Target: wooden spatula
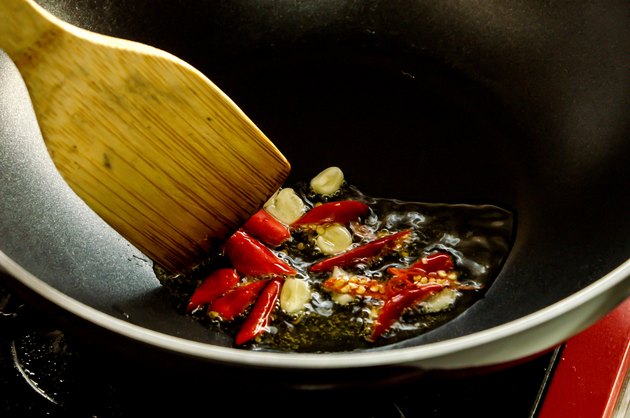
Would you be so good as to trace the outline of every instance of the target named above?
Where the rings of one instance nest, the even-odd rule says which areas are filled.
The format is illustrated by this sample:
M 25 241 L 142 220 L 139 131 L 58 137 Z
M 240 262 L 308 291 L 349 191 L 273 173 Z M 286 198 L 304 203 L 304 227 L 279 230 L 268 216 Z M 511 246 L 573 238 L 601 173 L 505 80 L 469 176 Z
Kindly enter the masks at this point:
M 97 34 L 73 26 L 54 17 L 31 0 L 0 0 L 0 47 L 12 58 L 26 82 L 46 145 L 54 162 L 67 182 L 89 206 L 122 235 L 156 263 L 173 272 L 185 271 L 194 266 L 261 206 L 281 185 L 290 171 L 289 163 L 274 145 L 226 95 L 201 73 L 178 58 L 150 46 Z

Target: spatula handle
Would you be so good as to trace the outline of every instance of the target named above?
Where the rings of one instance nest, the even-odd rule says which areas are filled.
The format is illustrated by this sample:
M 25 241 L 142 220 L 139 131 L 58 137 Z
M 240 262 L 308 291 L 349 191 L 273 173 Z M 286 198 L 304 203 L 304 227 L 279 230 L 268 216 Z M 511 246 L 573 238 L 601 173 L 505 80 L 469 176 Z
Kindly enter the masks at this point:
M 216 86 L 199 71 L 171 54 L 151 46 L 99 34 L 75 27 L 54 17 L 31 0 L 0 0 L 0 45 L 15 62 L 27 85 L 47 149 L 60 172 L 76 193 L 97 213 L 132 243 L 160 265 L 174 271 L 190 268 L 244 222 L 282 185 L 290 169 L 289 163 L 250 119 Z
M 1 0 L 0 5 L 0 47 L 15 61 L 23 62 L 36 60 L 44 44 L 49 44 L 64 32 L 58 26 L 64 22 L 60 22 L 32 0 Z

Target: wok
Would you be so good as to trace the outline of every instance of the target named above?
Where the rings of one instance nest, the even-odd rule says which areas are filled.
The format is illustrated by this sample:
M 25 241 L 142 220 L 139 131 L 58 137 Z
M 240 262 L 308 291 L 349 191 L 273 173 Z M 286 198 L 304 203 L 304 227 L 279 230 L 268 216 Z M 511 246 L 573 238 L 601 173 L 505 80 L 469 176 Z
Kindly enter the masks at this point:
M 510 364 L 548 350 L 596 321 L 630 295 L 629 117 L 630 79 L 626 58 L 630 39 L 624 1 L 602 1 L 595 5 L 551 2 L 367 1 L 161 1 L 115 0 L 101 1 L 41 0 L 41 4 L 59 17 L 84 28 L 150 44 L 177 55 L 202 71 L 232 98 L 274 142 L 292 163 L 292 180 L 310 176 L 333 164 L 342 167 L 348 180 L 367 195 L 423 202 L 494 204 L 515 213 L 514 240 L 503 267 L 484 297 L 455 319 L 418 337 L 377 349 L 325 354 L 255 352 L 232 348 L 230 339 L 175 311 L 170 297 L 156 279 L 152 262 L 95 215 L 66 185 L 48 156 L 22 81 L 6 55 L 0 59 L 0 264 L 4 279 L 40 308 L 63 319 L 84 338 L 112 351 L 175 368 L 208 367 L 213 373 L 262 375 L 296 387 L 328 387 L 392 381 L 430 371 L 453 371 Z

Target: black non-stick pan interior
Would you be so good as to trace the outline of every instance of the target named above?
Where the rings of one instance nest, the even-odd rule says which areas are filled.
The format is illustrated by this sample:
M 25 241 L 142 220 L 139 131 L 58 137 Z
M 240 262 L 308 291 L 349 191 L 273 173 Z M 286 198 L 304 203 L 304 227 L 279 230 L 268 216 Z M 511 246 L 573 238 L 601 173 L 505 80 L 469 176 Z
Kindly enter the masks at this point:
M 630 148 L 628 114 L 630 91 L 627 63 L 627 13 L 622 2 L 611 1 L 596 7 L 548 2 L 361 1 L 229 2 L 193 1 L 100 1 L 40 0 L 41 4 L 66 21 L 99 32 L 142 42 L 167 50 L 197 67 L 234 99 L 292 162 L 291 180 L 303 179 L 332 164 L 343 168 L 347 180 L 369 195 L 420 202 L 490 204 L 507 209 L 515 215 L 514 242 L 501 272 L 483 299 L 451 323 L 399 345 L 417 345 L 469 334 L 508 322 L 544 308 L 590 285 L 628 259 L 630 231 L 628 193 Z M 226 336 L 207 333 L 199 324 L 174 312 L 168 297 L 154 276 L 150 261 L 128 244 L 77 199 L 57 174 L 36 131 L 22 129 L 34 121 L 14 118 L 14 144 L 2 144 L 3 163 L 13 171 L 2 170 L 0 231 L 12 231 L 3 237 L 1 250 L 25 269 L 67 295 L 101 311 L 146 328 L 199 341 L 230 345 Z M 12 88 L 11 79 L 2 88 Z

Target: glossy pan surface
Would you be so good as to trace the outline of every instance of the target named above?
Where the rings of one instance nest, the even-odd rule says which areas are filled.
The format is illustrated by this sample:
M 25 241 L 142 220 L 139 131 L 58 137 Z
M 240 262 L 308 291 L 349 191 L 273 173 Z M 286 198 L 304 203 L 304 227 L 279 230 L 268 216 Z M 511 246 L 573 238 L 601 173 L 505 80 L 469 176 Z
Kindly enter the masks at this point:
M 611 1 L 577 7 L 550 2 L 336 1 L 261 2 L 249 1 L 107 1 L 81 2 L 45 0 L 40 3 L 61 18 L 85 28 L 150 44 L 168 51 L 195 65 L 232 97 L 293 163 L 293 179 L 301 179 L 333 164 L 342 167 L 348 180 L 369 195 L 422 202 L 492 204 L 514 211 L 516 222 L 514 241 L 504 267 L 484 297 L 456 319 L 427 334 L 384 348 L 356 352 L 312 355 L 251 352 L 231 348 L 231 340 L 176 312 L 153 272 L 151 261 L 121 238 L 75 196 L 60 177 L 49 158 L 21 79 L 5 55 L 0 61 L 0 267 L 7 279 L 43 305 L 49 304 L 101 330 L 169 356 L 213 364 L 270 370 L 333 370 L 371 368 L 454 369 L 505 363 L 546 350 L 593 323 L 630 294 L 629 117 L 630 80 L 627 67 L 628 33 L 624 3 Z

